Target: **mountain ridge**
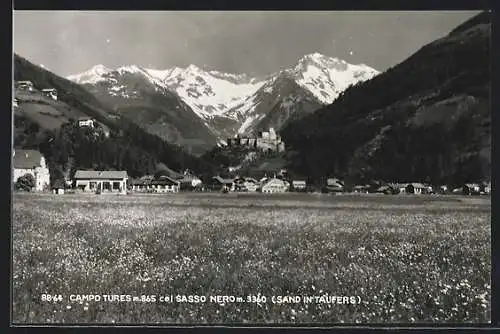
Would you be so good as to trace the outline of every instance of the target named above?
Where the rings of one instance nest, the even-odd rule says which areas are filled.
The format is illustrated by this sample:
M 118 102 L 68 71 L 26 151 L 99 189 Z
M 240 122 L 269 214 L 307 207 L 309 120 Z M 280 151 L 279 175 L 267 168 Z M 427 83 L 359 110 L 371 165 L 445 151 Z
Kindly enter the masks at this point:
M 248 126 L 257 125 L 256 117 L 262 119 L 270 112 L 274 105 L 266 109 L 261 106 L 267 104 L 260 101 L 263 95 L 262 87 L 267 87 L 271 93 L 273 84 L 280 78 L 286 76 L 296 81 L 297 86 L 294 92 L 296 98 L 300 99 L 306 97 L 314 101 L 312 108 L 319 107 L 334 100 L 348 86 L 363 80 L 368 80 L 380 73 L 364 64 L 353 65 L 337 58 L 328 57 L 317 53 L 310 53 L 300 58 L 294 66 L 260 77 L 255 77 L 242 73 L 226 73 L 208 69 L 204 69 L 192 64 L 184 68 L 174 67 L 164 70 L 152 69 L 133 65 L 120 67 L 114 70 L 100 66 L 95 67 L 85 72 L 66 77 L 89 87 L 94 86 L 107 79 L 111 73 L 145 73 L 154 84 L 176 93 L 198 116 L 219 140 L 247 130 Z M 277 100 L 281 97 L 277 95 L 271 99 Z M 298 108 L 294 114 L 303 113 Z M 255 110 L 259 110 L 260 115 L 256 116 Z M 312 112 L 309 107 L 304 113 Z M 255 128 L 248 131 L 254 132 Z M 281 87 L 275 90 L 280 91 Z

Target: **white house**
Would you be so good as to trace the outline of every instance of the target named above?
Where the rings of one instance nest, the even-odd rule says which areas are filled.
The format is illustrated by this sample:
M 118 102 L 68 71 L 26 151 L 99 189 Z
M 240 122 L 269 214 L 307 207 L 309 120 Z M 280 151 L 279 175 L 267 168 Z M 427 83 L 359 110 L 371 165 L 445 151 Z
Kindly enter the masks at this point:
M 48 97 L 52 98 L 54 100 L 58 100 L 57 90 L 54 88 L 48 88 L 46 89 L 42 89 L 42 93 Z
M 468 195 L 475 194 L 479 194 L 481 191 L 481 187 L 479 184 L 475 183 L 468 183 L 463 186 L 463 193 Z
M 35 180 L 35 191 L 42 191 L 49 187 L 50 183 L 50 175 L 48 167 L 47 169 L 45 158 L 39 151 L 33 150 L 13 150 L 13 177 L 12 181 L 15 183 L 18 179 L 18 178 L 27 174 L 31 174 Z
M 78 125 L 81 127 L 86 126 L 90 127 L 94 127 L 94 120 L 92 118 L 86 117 L 80 117 L 78 120 Z
M 250 192 L 254 192 L 258 190 L 259 184 L 257 180 L 249 177 L 247 177 L 244 182 L 243 184 L 246 189 Z
M 289 186 L 289 184 L 285 181 L 280 179 L 274 178 L 273 178 L 269 180 L 262 186 L 262 189 L 261 189 L 263 193 L 282 193 L 287 191 Z
M 195 188 L 199 186 L 203 183 L 202 180 L 195 176 L 191 174 L 184 174 L 182 178 L 178 180 L 183 187 L 181 188 Z
M 326 187 L 329 192 L 342 192 L 344 189 L 344 184 L 340 179 L 336 178 L 328 178 L 326 183 Z
M 34 86 L 32 82 L 30 81 L 18 81 L 15 83 L 15 87 L 18 89 L 30 91 L 34 91 Z
M 421 183 L 413 182 L 415 183 L 401 183 L 396 186 L 401 194 L 416 194 L 418 195 L 424 193 L 429 190 L 427 186 Z
M 484 193 L 486 194 L 490 194 L 491 192 L 491 181 L 489 181 L 484 187 Z
M 74 178 L 75 182 L 75 187 L 85 192 L 99 191 L 104 192 L 113 192 L 126 193 L 128 176 L 126 171 L 94 171 L 78 170 L 75 174 Z
M 293 180 L 292 183 L 293 189 L 298 190 L 305 190 L 306 188 L 306 181 L 304 180 Z

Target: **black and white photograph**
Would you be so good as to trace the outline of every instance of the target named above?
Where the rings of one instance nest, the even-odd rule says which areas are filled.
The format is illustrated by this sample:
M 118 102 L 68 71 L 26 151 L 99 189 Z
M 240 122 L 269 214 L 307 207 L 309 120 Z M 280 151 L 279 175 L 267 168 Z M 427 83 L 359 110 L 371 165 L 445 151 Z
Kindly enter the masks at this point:
M 13 10 L 11 198 L 11 324 L 20 325 L 280 326 L 485 324 L 491 324 L 491 48 L 492 12 L 486 11 L 52 11 Z

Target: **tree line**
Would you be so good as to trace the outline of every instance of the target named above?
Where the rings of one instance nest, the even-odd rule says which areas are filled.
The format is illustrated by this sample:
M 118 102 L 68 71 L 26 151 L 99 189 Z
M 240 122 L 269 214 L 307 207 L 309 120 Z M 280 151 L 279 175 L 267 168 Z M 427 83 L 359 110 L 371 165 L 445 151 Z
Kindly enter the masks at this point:
M 15 120 L 16 130 L 14 143 L 16 148 L 37 149 L 45 156 L 51 175 L 51 184 L 66 177 L 72 178 L 76 170 L 81 169 L 106 170 L 126 170 L 132 178 L 155 173 L 159 164 L 163 163 L 173 170 L 180 171 L 187 169 L 200 174 L 212 174 L 214 169 L 213 165 L 186 153 L 179 147 L 165 142 L 158 137 L 146 133 L 140 128 L 131 124 L 126 125 L 123 130 L 111 130 L 108 136 L 98 122 L 96 127 L 81 127 L 75 122 L 65 123 L 59 129 L 51 130 L 43 130 L 35 123 L 26 118 L 16 115 Z

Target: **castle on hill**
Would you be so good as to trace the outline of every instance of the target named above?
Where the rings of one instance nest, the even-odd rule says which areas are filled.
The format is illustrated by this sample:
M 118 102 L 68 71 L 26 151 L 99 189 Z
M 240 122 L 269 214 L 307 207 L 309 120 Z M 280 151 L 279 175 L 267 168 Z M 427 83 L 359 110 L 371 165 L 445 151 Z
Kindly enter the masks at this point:
M 243 137 L 238 134 L 235 137 L 227 139 L 227 145 L 231 147 L 236 146 L 240 146 L 254 148 L 258 149 L 262 151 L 285 152 L 285 145 L 280 136 L 275 132 L 274 128 L 271 127 L 268 132 L 258 132 L 258 137 Z

